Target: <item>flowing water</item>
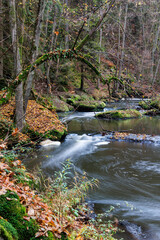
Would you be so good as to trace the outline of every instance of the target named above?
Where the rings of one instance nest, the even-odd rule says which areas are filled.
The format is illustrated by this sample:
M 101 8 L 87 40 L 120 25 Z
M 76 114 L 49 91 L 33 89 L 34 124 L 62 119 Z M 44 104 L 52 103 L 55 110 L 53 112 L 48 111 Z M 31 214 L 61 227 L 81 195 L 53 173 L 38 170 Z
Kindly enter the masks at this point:
M 160 136 L 160 117 L 153 118 L 147 117 L 140 119 L 122 120 L 116 121 L 98 120 L 94 117 L 96 113 L 75 113 L 68 116 L 60 116 L 63 120 L 67 118 L 69 123 L 68 124 L 69 134 L 59 148 L 55 149 L 46 148 L 42 148 L 33 154 L 32 158 L 24 162 L 30 169 L 37 165 L 41 167 L 44 172 L 49 175 L 53 175 L 54 171 L 61 168 L 61 163 L 70 157 L 78 173 L 86 172 L 88 176 L 96 178 L 100 181 L 99 188 L 90 192 L 88 201 L 94 204 L 94 208 L 96 212 L 104 212 L 108 210 L 111 205 L 115 207 L 112 214 L 120 221 L 127 231 L 127 233 L 120 236 L 127 240 L 131 239 L 146 240 L 160 240 L 160 137 L 155 137 L 156 141 L 143 143 L 139 143 L 120 141 L 110 141 L 107 136 L 101 136 L 102 128 L 108 130 L 129 130 L 129 132 L 139 134 L 150 134 L 154 140 L 154 135 Z M 135 101 L 124 101 L 119 103 L 107 105 L 106 109 L 135 107 L 137 102 Z

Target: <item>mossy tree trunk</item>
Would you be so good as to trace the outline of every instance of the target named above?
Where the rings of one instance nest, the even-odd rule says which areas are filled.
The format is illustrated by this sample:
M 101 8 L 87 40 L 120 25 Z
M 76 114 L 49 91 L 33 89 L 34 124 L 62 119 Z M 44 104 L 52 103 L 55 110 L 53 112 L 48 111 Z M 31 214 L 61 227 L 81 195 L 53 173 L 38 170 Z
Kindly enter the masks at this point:
M 98 69 L 90 62 L 85 58 L 81 55 L 75 51 L 69 49 L 67 50 L 56 50 L 52 52 L 47 53 L 43 55 L 34 61 L 33 64 L 31 64 L 18 75 L 14 81 L 12 81 L 10 87 L 11 91 L 13 91 L 18 84 L 22 82 L 25 82 L 27 78 L 29 72 L 31 72 L 40 65 L 49 60 L 53 60 L 53 61 L 57 62 L 58 59 L 68 59 L 70 60 L 75 59 L 86 65 L 96 73 L 96 75 L 100 77 L 103 82 L 105 82 L 105 81 Z

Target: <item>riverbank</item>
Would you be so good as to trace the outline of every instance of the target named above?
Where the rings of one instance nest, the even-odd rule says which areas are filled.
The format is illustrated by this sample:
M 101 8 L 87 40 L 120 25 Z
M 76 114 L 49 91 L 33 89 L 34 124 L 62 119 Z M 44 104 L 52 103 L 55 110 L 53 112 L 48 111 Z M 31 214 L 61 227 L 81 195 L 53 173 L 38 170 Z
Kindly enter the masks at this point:
M 71 166 L 71 164 L 68 160 L 63 166 L 62 171 L 56 173 L 52 181 L 47 179 L 41 175 L 36 175 L 36 177 L 27 172 L 23 164 L 10 152 L 1 152 L 0 173 L 0 181 L 1 185 L 0 192 L 0 236 L 5 240 L 22 239 L 20 240 L 33 239 L 43 239 L 47 240 L 66 239 L 101 239 L 114 240 L 113 235 L 117 230 L 117 227 L 109 223 L 103 224 L 94 220 L 90 216 L 90 211 L 86 204 L 82 204 L 85 198 L 89 187 L 96 187 L 98 183 L 96 179 L 88 180 L 85 174 L 83 176 L 75 175 L 72 186 L 68 186 L 67 183 Z

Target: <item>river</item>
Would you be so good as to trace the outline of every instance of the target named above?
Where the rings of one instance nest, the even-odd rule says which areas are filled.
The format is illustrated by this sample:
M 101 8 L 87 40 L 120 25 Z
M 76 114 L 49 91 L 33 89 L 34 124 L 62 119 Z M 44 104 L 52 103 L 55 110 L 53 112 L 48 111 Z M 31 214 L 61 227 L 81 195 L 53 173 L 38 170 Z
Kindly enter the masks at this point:
M 132 133 L 143 134 L 155 135 L 160 136 L 160 117 L 145 117 L 141 119 L 136 119 L 113 121 L 101 120 L 95 119 L 95 113 L 90 112 L 86 113 L 80 113 L 76 112 L 72 114 L 63 114 L 60 116 L 62 120 L 68 119 L 68 125 L 69 133 L 64 141 L 59 148 L 55 149 L 46 148 L 42 148 L 37 151 L 29 158 L 24 162 L 29 169 L 39 165 L 46 175 L 53 175 L 55 170 L 61 169 L 61 163 L 70 158 L 74 165 L 76 170 L 81 174 L 84 170 L 89 177 L 93 177 L 98 179 L 100 183 L 97 189 L 89 193 L 88 201 L 94 204 L 94 208 L 95 212 L 104 212 L 108 210 L 111 205 L 114 206 L 113 215 L 123 224 L 128 232 L 118 236 L 124 238 L 124 240 L 134 239 L 143 240 L 160 240 L 160 161 L 160 141 L 156 141 L 152 143 L 138 143 L 122 141 L 116 141 L 108 140 L 107 136 L 101 136 L 102 129 L 117 131 L 126 130 Z M 106 109 L 132 108 L 137 106 L 138 100 L 130 100 L 106 105 Z

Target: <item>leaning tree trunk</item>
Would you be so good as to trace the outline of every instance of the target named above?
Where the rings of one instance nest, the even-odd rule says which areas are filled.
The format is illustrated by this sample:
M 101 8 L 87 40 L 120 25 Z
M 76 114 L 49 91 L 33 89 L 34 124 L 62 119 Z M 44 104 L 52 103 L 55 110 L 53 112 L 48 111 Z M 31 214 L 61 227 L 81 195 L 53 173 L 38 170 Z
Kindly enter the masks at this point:
M 9 0 L 10 8 L 10 15 L 11 31 L 12 41 L 14 60 L 14 74 L 17 75 L 22 71 L 20 56 L 20 52 L 19 48 L 17 32 L 17 27 L 16 8 L 16 0 Z M 16 124 L 17 128 L 21 131 L 23 128 L 24 117 L 23 106 L 23 82 L 22 82 L 17 85 L 15 93 L 16 109 Z
M 38 8 L 37 19 L 35 27 L 34 42 L 34 49 L 32 54 L 32 58 L 31 62 L 33 63 L 36 59 L 38 55 L 38 51 L 40 39 L 41 30 L 43 17 L 44 9 L 44 5 L 45 1 L 43 0 L 39 0 Z M 26 112 L 28 102 L 31 91 L 34 75 L 34 71 L 33 71 L 29 73 L 26 83 L 25 93 L 24 98 L 24 112 Z
M 76 50 L 79 50 L 80 51 L 83 47 L 94 34 L 101 25 L 104 19 L 107 15 L 111 9 L 112 8 L 114 7 L 115 0 L 111 0 L 108 7 L 104 13 L 102 15 L 95 25 L 89 32 L 85 37 L 76 48 Z

